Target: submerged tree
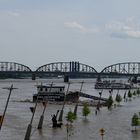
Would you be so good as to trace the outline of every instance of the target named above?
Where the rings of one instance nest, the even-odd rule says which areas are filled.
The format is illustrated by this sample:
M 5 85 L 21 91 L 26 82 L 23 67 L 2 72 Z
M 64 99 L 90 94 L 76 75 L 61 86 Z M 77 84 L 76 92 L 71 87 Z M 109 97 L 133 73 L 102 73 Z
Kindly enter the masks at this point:
M 128 97 L 130 101 L 132 97 L 132 94 L 130 90 L 128 92 Z
M 76 118 L 75 114 L 70 110 L 67 114 L 66 117 L 67 122 L 69 123 L 73 123 L 73 122 Z
M 126 92 L 125 92 L 123 97 L 124 101 L 127 101 Z
M 139 118 L 137 114 L 135 113 L 132 118 L 131 123 L 131 125 L 135 127 L 135 131 L 137 130 L 136 127 L 137 129 L 137 125 L 138 127 L 140 123 L 139 122 Z
M 73 128 L 72 124 L 75 119 L 76 119 L 76 116 L 71 110 L 67 113 L 66 118 L 67 122 L 66 126 L 67 136 L 67 140 L 68 140 L 71 135 L 71 133 L 73 129 Z
M 113 104 L 113 100 L 112 95 L 110 95 L 107 101 L 107 106 L 109 110 L 111 108 Z
M 136 92 L 139 97 L 140 95 L 140 89 L 138 88 Z
M 84 105 L 82 111 L 84 117 L 85 115 L 85 119 L 90 113 L 91 112 L 89 107 L 87 103 L 84 103 Z
M 122 100 L 122 98 L 120 94 L 116 94 L 115 102 L 116 101 L 119 105 Z
M 134 98 L 136 95 L 136 91 L 134 91 L 133 94 Z

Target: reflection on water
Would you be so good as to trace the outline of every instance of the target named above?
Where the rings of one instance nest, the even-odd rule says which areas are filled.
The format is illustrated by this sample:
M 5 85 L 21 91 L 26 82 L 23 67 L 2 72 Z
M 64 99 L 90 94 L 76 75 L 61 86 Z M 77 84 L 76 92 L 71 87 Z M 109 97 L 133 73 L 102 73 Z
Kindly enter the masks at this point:
M 125 102 L 121 102 L 122 106 L 111 109 L 113 110 L 109 110 L 105 107 L 102 107 L 100 112 L 95 116 L 95 107 L 91 107 L 91 114 L 85 119 L 82 115 L 82 108 L 80 105 L 78 108 L 78 117 L 76 121 L 74 121 L 73 126 L 74 127 L 72 131 L 69 140 L 91 140 L 95 139 L 97 140 L 101 140 L 101 137 L 99 133 L 99 129 L 103 127 L 105 130 L 104 140 L 140 140 L 140 130 L 136 133 L 131 133 L 131 118 L 133 114 L 140 111 L 139 107 L 140 105 L 140 96 L 131 101 Z M 35 81 L 27 80 L 4 80 L 0 81 L 0 114 L 2 114 L 4 109 L 6 100 L 8 95 L 8 91 L 1 88 L 6 87 L 12 84 L 19 89 L 13 90 L 9 104 L 6 114 L 2 129 L 0 133 L 0 140 L 20 140 L 24 139 L 27 127 L 30 121 L 32 115 L 29 108 L 35 104 L 28 102 L 18 102 L 23 101 L 27 99 L 32 100 L 32 94 L 36 93 L 36 89 L 35 85 L 42 81 L 46 83 L 49 83 L 53 80 L 51 79 L 47 80 L 39 80 Z M 31 134 L 31 140 L 66 140 L 67 138 L 66 126 L 64 125 L 60 128 L 52 129 L 51 115 L 55 113 L 58 109 L 60 110 L 63 105 L 58 105 L 48 104 L 45 113 L 44 122 L 42 131 L 38 131 L 37 128 L 40 116 L 42 114 L 43 108 L 42 104 L 38 104 L 33 123 L 32 133 Z M 99 90 L 94 90 L 94 85 L 95 79 L 86 79 L 83 88 L 83 92 L 93 95 L 99 96 Z M 84 80 L 71 80 L 72 84 L 70 86 L 70 90 L 74 91 L 80 89 L 80 82 Z M 74 105 L 65 105 L 64 117 L 69 110 L 70 109 L 74 109 Z M 63 83 L 63 79 L 57 79 L 52 81 L 57 84 L 61 84 L 67 86 L 67 84 Z M 103 92 L 103 97 L 108 97 L 109 95 L 108 89 Z M 123 96 L 125 91 L 118 92 Z M 117 92 L 114 90 L 113 96 L 114 98 Z M 64 118 L 64 124 L 66 124 L 65 116 Z

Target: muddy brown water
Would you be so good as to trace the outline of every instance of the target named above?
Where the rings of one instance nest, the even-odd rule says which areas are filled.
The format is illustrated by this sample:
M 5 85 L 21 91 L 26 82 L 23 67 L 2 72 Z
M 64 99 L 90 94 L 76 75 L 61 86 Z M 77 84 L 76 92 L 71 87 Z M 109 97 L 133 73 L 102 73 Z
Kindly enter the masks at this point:
M 102 107 L 100 111 L 95 116 L 95 107 L 90 107 L 91 111 L 90 115 L 85 119 L 82 115 L 82 106 L 78 106 L 78 118 L 74 121 L 72 130 L 70 130 L 69 135 L 69 140 L 100 140 L 102 139 L 99 132 L 100 127 L 105 129 L 104 140 L 140 140 L 140 129 L 135 133 L 130 132 L 132 128 L 131 125 L 131 118 L 134 113 L 140 112 L 140 96 L 130 101 L 121 103 L 121 107 L 112 108 L 112 110 L 108 110 L 106 107 Z M 36 93 L 36 89 L 35 85 L 41 82 L 45 83 L 49 83 L 52 81 L 57 84 L 65 85 L 67 89 L 67 83 L 63 83 L 63 79 L 49 79 L 39 80 L 33 81 L 28 79 L 16 80 L 10 79 L 8 80 L 0 80 L 0 114 L 2 114 L 4 109 L 6 100 L 8 95 L 8 90 L 2 89 L 4 87 L 9 87 L 12 83 L 17 89 L 12 91 L 12 93 L 6 114 L 4 122 L 2 128 L 0 132 L 0 140 L 24 140 L 25 135 L 27 127 L 30 121 L 32 113 L 30 112 L 29 108 L 35 104 L 28 102 L 23 102 L 27 100 L 32 100 L 32 94 Z M 65 117 L 67 112 L 74 109 L 74 105 L 66 105 L 64 112 L 64 124 L 61 128 L 57 128 L 53 129 L 52 126 L 51 117 L 56 111 L 61 109 L 62 105 L 48 104 L 45 113 L 43 126 L 42 131 L 38 131 L 37 128 L 40 116 L 43 110 L 42 104 L 38 104 L 32 126 L 32 131 L 30 140 L 67 140 L 67 133 L 65 124 L 67 123 Z M 93 95 L 99 96 L 99 90 L 95 90 L 94 85 L 95 79 L 84 79 L 85 82 L 83 86 L 83 92 Z M 69 80 L 73 83 L 70 86 L 70 90 L 74 91 L 80 89 L 80 82 L 84 80 Z M 110 96 L 108 90 L 104 90 L 102 96 L 106 97 Z M 125 91 L 122 90 L 118 92 L 123 96 Z M 115 97 L 117 91 L 114 91 L 113 96 Z M 82 101 L 86 99 L 81 98 Z

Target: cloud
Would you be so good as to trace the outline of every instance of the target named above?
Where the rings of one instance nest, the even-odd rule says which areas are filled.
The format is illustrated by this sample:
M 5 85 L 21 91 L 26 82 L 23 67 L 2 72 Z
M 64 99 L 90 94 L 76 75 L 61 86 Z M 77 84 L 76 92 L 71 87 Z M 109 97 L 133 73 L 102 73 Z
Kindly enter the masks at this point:
M 106 29 L 111 33 L 109 34 L 113 37 L 122 38 L 129 38 L 140 39 L 140 23 L 139 21 L 131 20 L 133 19 L 129 20 L 131 19 L 121 22 L 119 21 L 114 21 L 106 25 Z
M 90 29 L 92 28 L 87 28 L 76 22 L 65 22 L 64 25 L 66 27 L 76 29 L 80 31 L 80 32 L 87 33 L 96 33 L 100 31 L 97 29 L 92 29 L 94 28 Z
M 11 16 L 18 17 L 22 15 L 18 12 L 10 11 L 7 13 Z

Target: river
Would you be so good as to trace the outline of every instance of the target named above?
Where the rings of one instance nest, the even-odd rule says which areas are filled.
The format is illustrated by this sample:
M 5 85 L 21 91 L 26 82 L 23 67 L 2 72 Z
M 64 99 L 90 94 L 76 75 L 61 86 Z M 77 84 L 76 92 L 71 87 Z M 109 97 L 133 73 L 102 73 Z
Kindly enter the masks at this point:
M 102 107 L 100 111 L 96 116 L 95 113 L 95 107 L 90 107 L 91 111 L 90 115 L 85 119 L 82 115 L 82 108 L 80 105 L 78 108 L 78 115 L 76 119 L 73 124 L 73 129 L 70 133 L 69 140 L 100 140 L 102 139 L 99 132 L 100 127 L 105 129 L 104 140 L 140 140 L 140 127 L 138 133 L 132 133 L 131 130 L 132 129 L 131 124 L 131 119 L 134 113 L 140 112 L 140 96 L 127 102 L 122 102 L 120 107 L 112 108 L 112 110 L 108 110 L 106 107 Z M 63 79 L 40 79 L 33 81 L 29 79 L 21 79 L 17 80 L 12 79 L 0 80 L 0 115 L 2 115 L 8 95 L 9 91 L 2 87 L 10 87 L 12 83 L 16 89 L 12 91 L 11 97 L 0 134 L 0 140 L 24 140 L 25 134 L 29 123 L 31 119 L 32 114 L 29 108 L 35 105 L 34 103 L 28 102 L 23 102 L 27 100 L 27 99 L 32 101 L 32 96 L 36 91 L 36 85 L 40 83 L 49 83 L 54 82 L 52 83 L 63 85 L 67 88 L 67 83 L 63 83 Z M 42 131 L 38 131 L 37 128 L 40 116 L 43 110 L 43 105 L 38 103 L 32 126 L 32 131 L 30 140 L 67 140 L 67 135 L 66 126 L 64 125 L 60 128 L 55 128 L 57 129 L 52 128 L 51 115 L 57 112 L 56 111 L 61 109 L 62 105 L 48 104 L 45 113 L 44 117 L 44 121 Z M 84 79 L 84 83 L 82 91 L 92 95 L 99 96 L 99 90 L 95 90 L 94 87 L 95 79 Z M 70 79 L 71 84 L 70 85 L 70 91 L 80 90 L 82 79 Z M 64 112 L 64 124 L 66 124 L 66 120 L 65 117 L 67 112 L 74 109 L 74 105 L 66 105 Z M 106 97 L 110 96 L 108 90 L 104 90 L 102 96 Z M 123 90 L 119 92 L 123 97 L 125 91 Z M 114 98 L 117 92 L 117 91 L 112 92 Z M 84 100 L 83 98 L 80 100 Z

